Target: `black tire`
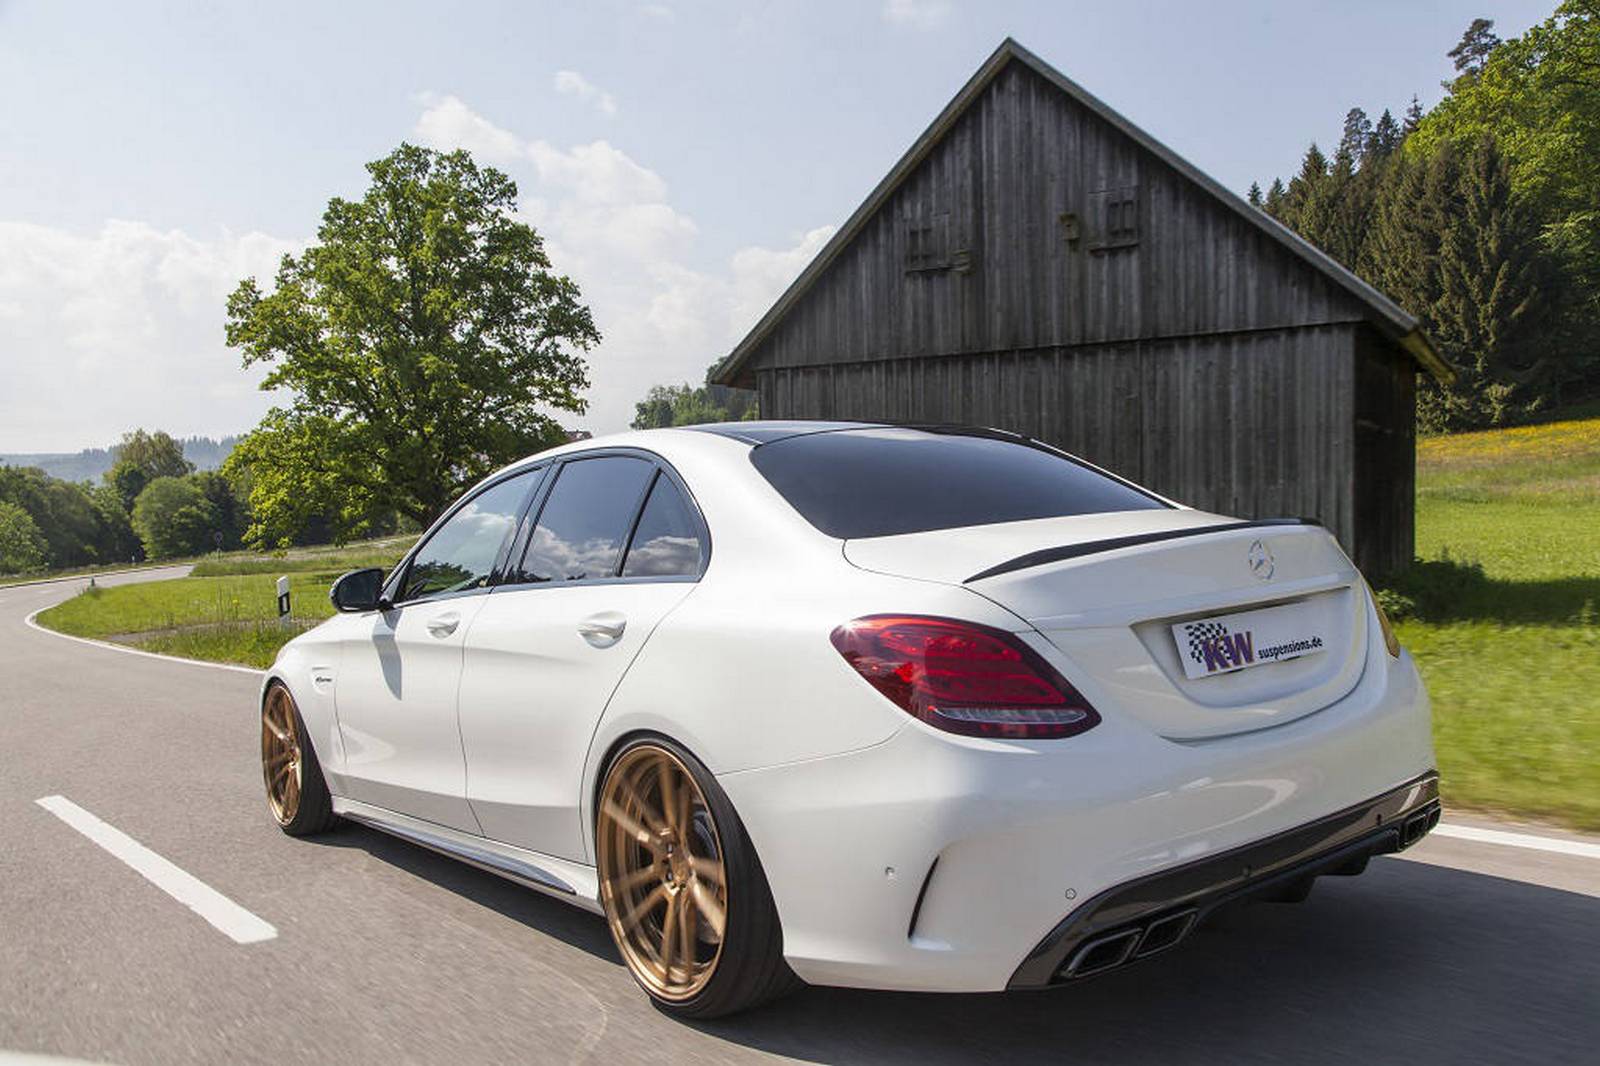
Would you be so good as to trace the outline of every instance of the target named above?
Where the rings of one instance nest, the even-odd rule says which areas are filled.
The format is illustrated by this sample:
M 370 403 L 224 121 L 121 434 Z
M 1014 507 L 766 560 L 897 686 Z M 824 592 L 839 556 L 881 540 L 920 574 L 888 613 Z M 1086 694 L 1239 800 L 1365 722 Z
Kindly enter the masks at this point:
M 784 960 L 781 926 L 766 876 L 748 834 L 724 791 L 703 764 L 682 746 L 664 737 L 651 736 L 635 739 L 614 753 L 602 778 L 602 795 L 611 771 L 626 754 L 646 745 L 668 752 L 688 769 L 703 796 L 721 843 L 728 884 L 728 910 L 721 952 L 710 980 L 689 1000 L 671 1000 L 661 997 L 630 967 L 630 973 L 660 1011 L 677 1018 L 703 1020 L 744 1012 L 804 986 Z
M 273 798 L 270 781 L 266 781 L 268 790 L 269 810 L 285 834 L 297 837 L 308 836 L 325 832 L 335 827 L 339 820 L 332 810 L 331 795 L 313 745 L 292 694 L 280 681 L 268 686 L 263 702 L 263 730 L 267 730 L 266 717 L 274 700 L 285 700 L 298 746 L 299 786 L 293 813 L 287 819 L 281 816 Z M 265 779 L 271 771 L 265 760 L 265 743 L 264 739 L 263 772 Z

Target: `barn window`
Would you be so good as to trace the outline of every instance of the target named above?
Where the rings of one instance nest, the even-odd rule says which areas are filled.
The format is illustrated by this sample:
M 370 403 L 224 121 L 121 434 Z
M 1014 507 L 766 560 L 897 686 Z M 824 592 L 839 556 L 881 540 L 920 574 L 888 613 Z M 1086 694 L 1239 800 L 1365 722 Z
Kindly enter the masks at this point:
M 1090 192 L 1090 215 L 1095 233 L 1089 249 L 1097 251 L 1134 246 L 1139 242 L 1139 199 L 1137 185 Z
M 949 270 L 954 264 L 950 235 L 950 216 L 948 212 L 909 218 L 905 224 L 905 269 L 907 273 L 925 273 Z

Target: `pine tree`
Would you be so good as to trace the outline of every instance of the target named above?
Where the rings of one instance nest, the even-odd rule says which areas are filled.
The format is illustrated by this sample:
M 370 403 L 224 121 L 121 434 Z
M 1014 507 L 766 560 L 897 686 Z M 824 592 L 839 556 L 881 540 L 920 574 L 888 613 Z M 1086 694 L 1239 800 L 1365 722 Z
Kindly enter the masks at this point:
M 1372 125 L 1364 110 L 1359 107 L 1353 107 L 1348 111 L 1344 121 L 1342 137 L 1335 156 L 1336 161 L 1340 154 L 1346 155 L 1350 158 L 1353 169 L 1361 163 L 1365 155 L 1372 132 Z
M 1248 202 L 1253 206 L 1260 208 L 1263 203 L 1263 195 L 1259 183 L 1253 181 L 1250 186 L 1247 196 Z
M 1326 190 L 1329 174 L 1329 162 L 1314 141 L 1305 153 L 1300 171 L 1289 183 L 1277 218 L 1312 243 L 1320 243 L 1328 226 L 1328 204 Z
M 1281 179 L 1275 177 L 1265 196 L 1263 205 L 1268 214 L 1276 218 L 1280 218 L 1286 192 L 1284 184 Z
M 1401 130 L 1401 139 L 1403 140 L 1418 128 L 1425 113 L 1417 96 L 1414 94 L 1406 111 Z
M 1381 159 L 1386 159 L 1398 148 L 1403 135 L 1390 110 L 1386 108 L 1374 126 L 1368 155 Z
M 1444 229 L 1439 250 L 1440 296 L 1434 318 L 1435 339 L 1451 352 L 1462 375 L 1442 404 L 1448 423 L 1457 426 L 1497 425 L 1535 411 L 1549 396 L 1555 381 L 1555 360 L 1546 357 L 1541 338 L 1541 311 L 1546 302 L 1545 261 L 1537 219 L 1513 193 L 1510 167 L 1492 138 L 1485 136 L 1463 160 L 1457 180 L 1457 208 Z
M 1447 149 L 1430 159 L 1415 160 L 1399 154 L 1390 162 L 1376 196 L 1367 237 L 1357 263 L 1358 273 L 1423 322 L 1423 329 L 1431 334 L 1440 298 L 1439 245 L 1448 218 L 1452 215 L 1456 181 L 1454 154 Z
M 1491 52 L 1501 43 L 1500 38 L 1492 32 L 1494 20 L 1480 17 L 1474 19 L 1456 46 L 1446 53 L 1447 57 L 1453 60 L 1455 70 L 1461 75 L 1474 76 L 1481 73 Z

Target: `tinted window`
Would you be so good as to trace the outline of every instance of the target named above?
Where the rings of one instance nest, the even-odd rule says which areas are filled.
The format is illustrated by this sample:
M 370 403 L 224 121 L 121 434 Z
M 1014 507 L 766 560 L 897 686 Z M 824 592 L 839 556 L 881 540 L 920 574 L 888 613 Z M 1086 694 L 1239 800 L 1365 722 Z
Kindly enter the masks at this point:
M 812 434 L 774 442 L 752 449 L 752 462 L 797 511 L 821 531 L 837 538 L 870 537 L 1059 516 L 1165 507 L 1154 498 L 1058 454 L 1025 444 L 987 438 L 905 429 L 872 429 Z
M 632 457 L 608 456 L 570 462 L 561 469 L 532 533 L 521 564 L 518 580 L 528 582 L 560 581 L 615 576 L 627 535 L 648 480 L 656 471 L 652 464 Z
M 480 588 L 487 584 L 498 555 L 514 531 L 520 510 L 527 494 L 543 475 L 543 469 L 517 475 L 485 489 L 454 513 L 419 549 L 408 571 L 400 599 L 409 600 L 434 594 Z
M 689 505 L 676 485 L 666 475 L 660 475 L 652 488 L 632 540 L 623 569 L 623 577 L 697 576 L 704 556 L 698 526 Z

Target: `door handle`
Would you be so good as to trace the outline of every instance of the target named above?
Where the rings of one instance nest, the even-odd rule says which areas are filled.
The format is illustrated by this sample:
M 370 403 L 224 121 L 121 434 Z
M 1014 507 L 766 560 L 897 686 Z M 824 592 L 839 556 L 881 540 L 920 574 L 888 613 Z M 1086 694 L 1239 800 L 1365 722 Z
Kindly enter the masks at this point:
M 458 628 L 460 621 L 460 615 L 452 611 L 427 620 L 426 627 L 430 634 L 436 638 L 444 638 L 450 636 Z
M 579 622 L 577 628 L 579 635 L 594 647 L 603 648 L 616 644 L 622 637 L 626 627 L 626 618 L 618 612 L 608 611 L 593 615 Z

